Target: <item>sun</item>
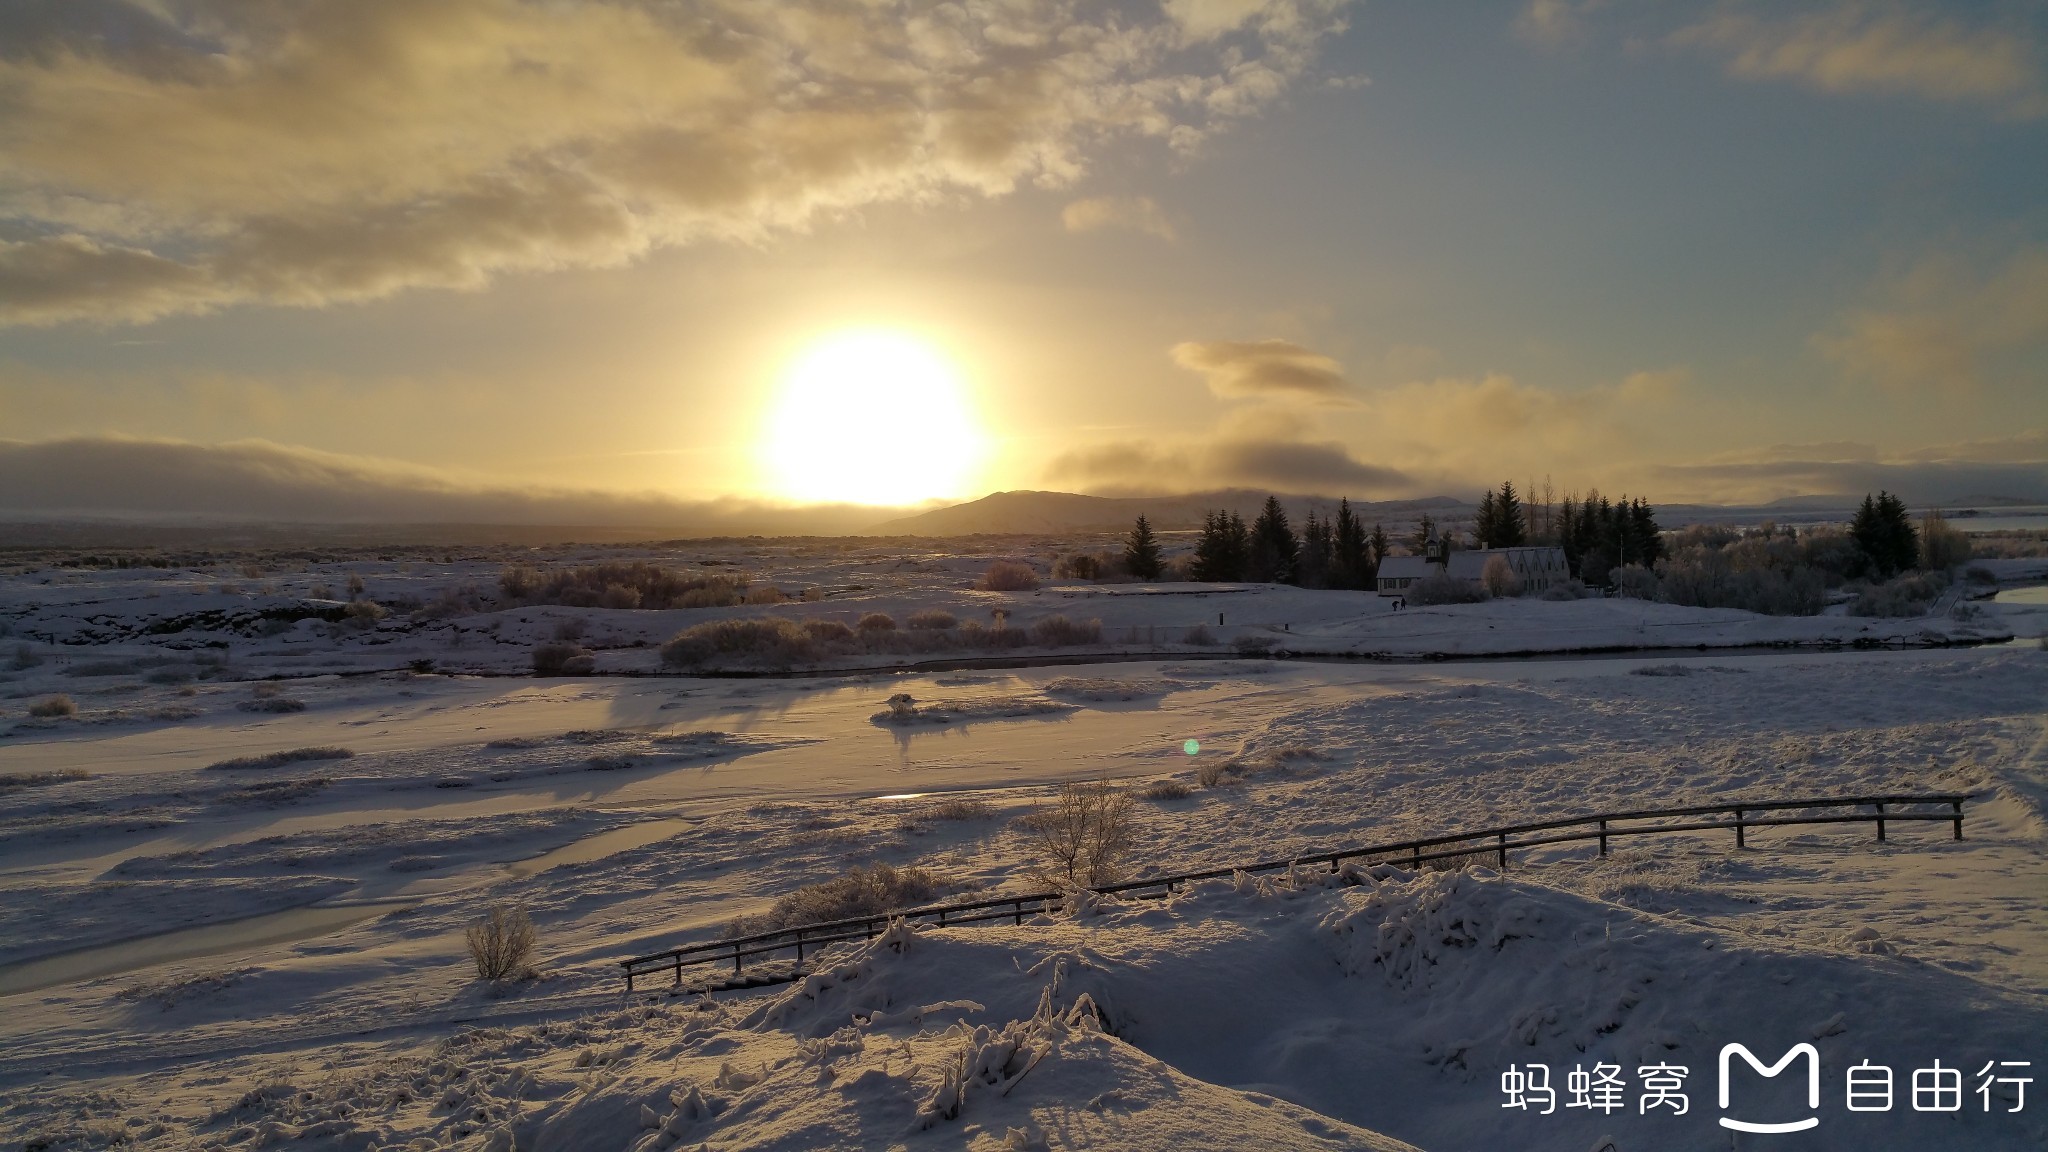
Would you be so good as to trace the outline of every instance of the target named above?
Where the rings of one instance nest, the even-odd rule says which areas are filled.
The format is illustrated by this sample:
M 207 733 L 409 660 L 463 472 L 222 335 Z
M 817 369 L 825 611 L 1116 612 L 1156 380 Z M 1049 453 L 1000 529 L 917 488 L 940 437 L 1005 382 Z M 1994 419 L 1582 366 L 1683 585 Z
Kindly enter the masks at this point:
M 936 350 L 913 337 L 886 331 L 853 331 L 828 337 L 805 349 L 788 368 L 763 441 L 763 457 L 778 493 L 796 500 L 897 506 L 959 495 L 986 451 L 986 439 L 973 415 L 958 373 Z

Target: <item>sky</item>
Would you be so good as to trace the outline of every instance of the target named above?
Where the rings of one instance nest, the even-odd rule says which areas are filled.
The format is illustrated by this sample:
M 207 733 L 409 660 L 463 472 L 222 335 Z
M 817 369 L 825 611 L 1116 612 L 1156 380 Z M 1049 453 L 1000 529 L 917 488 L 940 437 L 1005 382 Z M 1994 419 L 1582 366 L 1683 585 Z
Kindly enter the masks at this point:
M 511 0 L 23 0 L 0 9 L 0 511 L 648 521 L 821 503 L 910 505 L 1026 488 L 1123 494 L 1238 486 L 1363 499 L 1473 494 L 1504 479 L 1683 502 L 1745 503 L 1887 486 L 1922 504 L 2003 495 L 2048 502 L 2048 10 L 2035 3 L 1545 1 L 1478 5 L 1331 0 L 534 2 Z

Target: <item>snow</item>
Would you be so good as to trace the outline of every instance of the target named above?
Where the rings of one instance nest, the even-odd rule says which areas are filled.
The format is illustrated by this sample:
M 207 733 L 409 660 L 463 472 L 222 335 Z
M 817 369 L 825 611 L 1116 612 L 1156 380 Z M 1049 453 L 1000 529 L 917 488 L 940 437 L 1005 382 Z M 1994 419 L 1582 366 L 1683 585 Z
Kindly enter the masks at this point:
M 652 642 L 703 614 L 517 609 L 451 648 L 447 625 L 328 636 L 306 623 L 272 636 L 138 626 L 272 604 L 173 573 L 0 580 L 0 612 L 44 661 L 0 676 L 0 945 L 0 1137 L 64 1147 L 409 1146 L 532 1148 L 1521 1148 L 1722 1149 L 1712 1064 L 1727 1041 L 1770 1055 L 1812 1041 L 1827 1064 L 1823 1124 L 1800 1148 L 2041 1148 L 2048 1109 L 1983 1113 L 1971 1088 L 1961 1114 L 1850 1115 L 1839 1103 L 1841 1070 L 1864 1057 L 1901 1068 L 2048 1059 L 2048 654 L 2032 643 L 1916 648 L 1922 641 L 2042 634 L 2048 607 L 2022 597 L 1982 603 L 1979 619 L 1785 621 L 1618 601 L 1507 601 L 1424 611 L 1289 589 L 1063 587 L 1000 597 L 961 588 L 985 562 L 818 557 L 790 552 L 772 562 L 866 591 L 775 612 L 953 611 L 1102 617 L 1113 649 L 1134 628 L 1142 657 L 1089 664 L 762 677 L 507 677 L 564 614 L 586 617 L 604 669 L 653 669 Z M 1374 869 L 1208 883 L 1166 901 L 1083 900 L 1059 915 L 836 946 L 801 983 L 760 993 L 624 995 L 617 960 L 717 935 L 797 888 L 876 862 L 930 869 L 965 897 L 1024 889 L 1034 848 L 1018 822 L 1065 780 L 1182 781 L 1189 795 L 1138 804 L 1137 870 L 1199 869 L 1547 816 L 1726 799 L 1951 789 L 1972 794 L 1965 841 L 1938 825 L 1804 829 L 1641 838 L 1600 859 L 1584 845 L 1530 850 L 1505 872 Z M 1503 1110 L 1499 1078 L 1511 1064 L 1640 1066 L 1664 1060 L 1691 1068 L 1689 1116 Z M 493 987 L 466 967 L 462 930 L 491 903 L 524 905 L 541 928 L 540 978 Z M 1241 659 L 1228 640 L 1274 634 L 1289 650 L 1435 656 L 1677 644 L 1619 658 L 1333 662 Z M 227 771 L 216 762 L 331 745 L 354 755 Z M 26 704 L 56 691 L 78 700 L 83 719 L 29 722 Z M 460 563 L 427 572 L 368 571 L 371 584 L 475 579 Z M 986 802 L 986 820 L 926 816 L 956 795 Z M 1206 621 L 1220 649 L 1147 638 Z M 249 712 L 242 703 L 300 700 L 301 712 Z

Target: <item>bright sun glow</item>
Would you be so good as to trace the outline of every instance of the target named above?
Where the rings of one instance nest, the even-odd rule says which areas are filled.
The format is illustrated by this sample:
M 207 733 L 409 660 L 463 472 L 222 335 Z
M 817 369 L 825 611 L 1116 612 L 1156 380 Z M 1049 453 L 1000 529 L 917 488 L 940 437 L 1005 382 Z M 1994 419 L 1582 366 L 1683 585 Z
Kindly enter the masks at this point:
M 959 495 L 985 451 L 985 439 L 968 407 L 959 377 L 942 357 L 920 341 L 893 333 L 865 331 L 834 336 L 808 349 L 790 368 L 768 428 L 763 454 L 780 493 L 797 500 L 895 505 Z

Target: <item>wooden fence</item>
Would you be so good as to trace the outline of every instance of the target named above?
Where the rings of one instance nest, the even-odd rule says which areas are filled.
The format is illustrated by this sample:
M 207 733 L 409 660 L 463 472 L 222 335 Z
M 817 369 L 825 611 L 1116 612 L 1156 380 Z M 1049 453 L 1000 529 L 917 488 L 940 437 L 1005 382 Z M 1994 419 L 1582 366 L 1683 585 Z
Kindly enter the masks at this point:
M 1889 825 L 1914 822 L 1952 823 L 1954 840 L 1962 840 L 1966 794 L 1900 794 L 1844 798 L 1739 801 L 1568 817 L 1146 878 L 1098 887 L 1095 891 L 1128 899 L 1163 898 L 1199 881 L 1303 868 L 1326 868 L 1334 874 L 1347 863 L 1388 863 L 1418 868 L 1429 862 L 1486 855 L 1506 870 L 1512 852 L 1567 843 L 1597 842 L 1600 856 L 1608 855 L 1611 839 L 1732 829 L 1737 848 L 1746 847 L 1752 829 L 1856 823 L 1875 824 L 1877 841 L 1887 841 Z M 641 976 L 670 971 L 680 987 L 685 967 L 731 964 L 732 976 L 719 981 L 723 987 L 768 985 L 795 979 L 806 957 L 833 943 L 871 939 L 895 919 L 946 927 L 1005 920 L 1021 925 L 1026 916 L 1050 912 L 1065 899 L 1059 892 L 1043 892 L 928 906 L 844 920 L 800 926 L 689 945 L 621 961 L 629 993 Z M 746 974 L 747 961 L 793 952 L 795 966 Z

